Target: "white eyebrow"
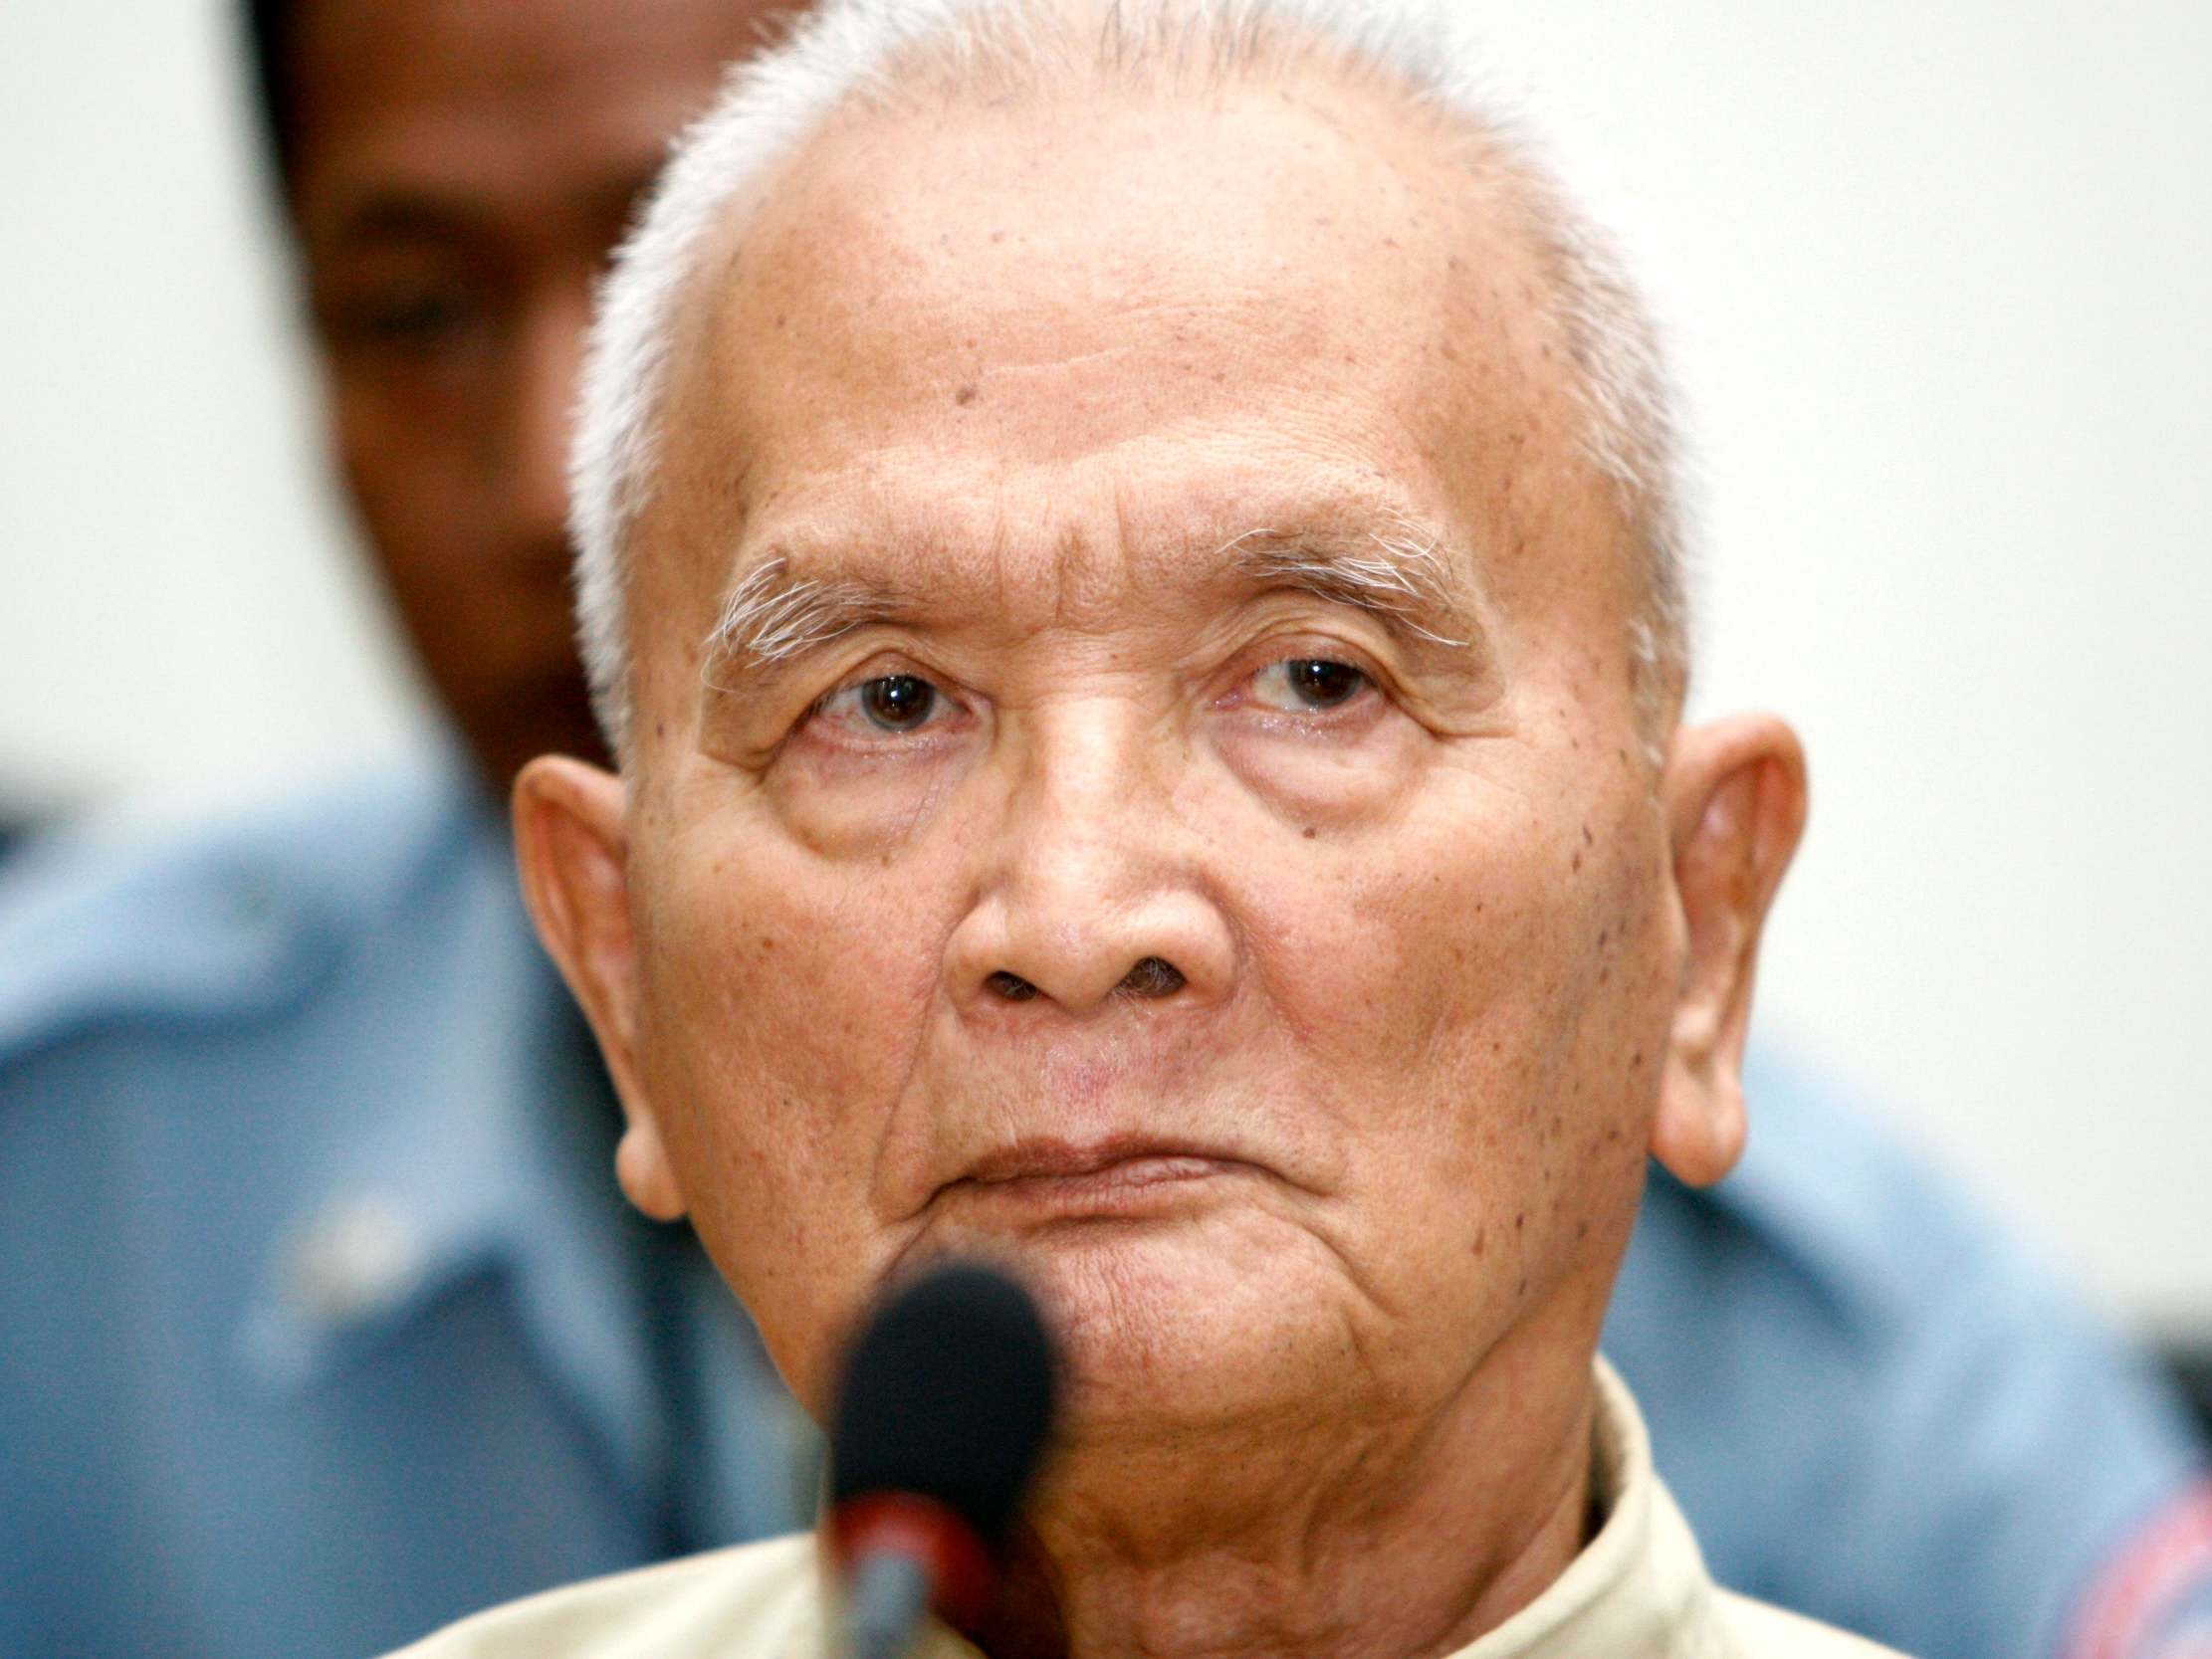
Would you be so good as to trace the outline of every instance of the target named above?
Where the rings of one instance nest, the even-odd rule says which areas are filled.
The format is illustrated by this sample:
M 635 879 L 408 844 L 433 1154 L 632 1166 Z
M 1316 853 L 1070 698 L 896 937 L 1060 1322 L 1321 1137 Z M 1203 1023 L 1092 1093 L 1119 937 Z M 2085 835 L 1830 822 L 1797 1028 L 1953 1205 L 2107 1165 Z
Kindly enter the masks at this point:
M 1473 610 L 1441 549 L 1441 537 L 1408 523 L 1389 531 L 1374 531 L 1342 539 L 1262 528 L 1245 531 L 1217 550 L 1247 579 L 1258 585 L 1292 587 L 1369 613 L 1393 630 L 1444 648 L 1463 649 L 1474 635 Z
M 703 642 L 702 663 L 711 666 L 743 658 L 760 667 L 787 661 L 869 622 L 898 615 L 909 606 L 904 595 L 852 581 L 792 577 L 787 560 L 779 556 L 767 561 L 738 582 L 724 600 L 718 620 Z
M 1296 589 L 1368 613 L 1393 632 L 1447 649 L 1462 649 L 1478 634 L 1472 605 L 1438 536 L 1404 521 L 1392 530 L 1351 533 L 1250 529 L 1216 548 L 1215 560 L 1234 578 L 1258 589 Z M 701 647 L 700 678 L 707 688 L 731 692 L 730 669 L 766 669 L 793 660 L 860 628 L 910 615 L 918 604 L 912 594 L 893 584 L 795 576 L 780 554 L 765 561 L 733 586 Z

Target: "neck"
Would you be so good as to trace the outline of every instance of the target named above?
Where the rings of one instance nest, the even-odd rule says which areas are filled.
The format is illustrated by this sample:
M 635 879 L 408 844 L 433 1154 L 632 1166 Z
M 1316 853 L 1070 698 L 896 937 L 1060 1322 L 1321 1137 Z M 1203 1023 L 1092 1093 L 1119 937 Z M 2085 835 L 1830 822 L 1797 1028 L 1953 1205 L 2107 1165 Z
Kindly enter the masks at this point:
M 1585 1542 L 1591 1510 L 1594 1391 L 1587 1354 L 1507 1341 L 1440 1409 L 1412 1420 L 1265 1427 L 1246 1437 L 1207 1434 L 1203 1458 L 1189 1445 L 1075 1447 L 1033 1511 L 1033 1534 L 981 1645 L 997 1659 L 1430 1659 L 1466 1645 L 1532 1601 L 1564 1570 Z

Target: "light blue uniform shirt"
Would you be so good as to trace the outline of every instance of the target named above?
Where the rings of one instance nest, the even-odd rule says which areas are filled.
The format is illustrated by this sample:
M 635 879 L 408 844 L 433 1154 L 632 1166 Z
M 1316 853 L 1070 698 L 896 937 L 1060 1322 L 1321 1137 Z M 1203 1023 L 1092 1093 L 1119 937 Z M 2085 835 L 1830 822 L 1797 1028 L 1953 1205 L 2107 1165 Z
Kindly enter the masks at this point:
M 780 1531 L 802 1518 L 809 1447 L 741 1314 L 694 1250 L 626 1209 L 609 1175 L 615 1112 L 582 1030 L 520 913 L 505 836 L 451 762 L 413 764 L 152 846 L 82 837 L 17 858 L 0 888 L 0 1655 L 308 1659 L 376 1653 L 477 1607 L 657 1555 Z M 2196 1453 L 2165 1396 L 2025 1259 L 1847 1111 L 1761 1063 L 1752 1087 L 1755 1134 L 1745 1167 L 1711 1195 L 1656 1183 L 1617 1300 L 1606 1347 L 1645 1404 L 1661 1466 L 1725 1583 L 1859 1629 L 1927 1659 L 2019 1659 L 2052 1653 L 2095 1573 L 2190 1479 Z

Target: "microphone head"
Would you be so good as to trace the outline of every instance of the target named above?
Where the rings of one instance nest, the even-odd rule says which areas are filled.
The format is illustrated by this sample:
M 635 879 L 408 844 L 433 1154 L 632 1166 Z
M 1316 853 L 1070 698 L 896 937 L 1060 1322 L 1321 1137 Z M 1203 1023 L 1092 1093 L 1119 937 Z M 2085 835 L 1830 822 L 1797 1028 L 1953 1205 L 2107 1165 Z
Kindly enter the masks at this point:
M 994 1554 L 1003 1547 L 1050 1429 L 1056 1393 L 1054 1353 L 1042 1320 L 1029 1294 L 1000 1272 L 971 1264 L 948 1264 L 931 1270 L 895 1291 L 867 1323 L 849 1353 L 831 1434 L 831 1505 L 872 1494 L 905 1494 L 934 1500 L 956 1513 Z

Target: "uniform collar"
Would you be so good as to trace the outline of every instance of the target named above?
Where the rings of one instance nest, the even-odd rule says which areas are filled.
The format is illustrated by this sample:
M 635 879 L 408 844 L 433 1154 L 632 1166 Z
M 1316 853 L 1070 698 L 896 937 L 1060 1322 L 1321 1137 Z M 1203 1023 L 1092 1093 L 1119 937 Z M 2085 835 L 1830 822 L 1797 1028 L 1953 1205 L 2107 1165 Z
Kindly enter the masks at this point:
M 273 1240 L 241 1334 L 250 1366 L 280 1391 L 332 1384 L 370 1355 L 402 1340 L 465 1281 L 489 1275 L 505 1289 L 540 1359 L 637 1488 L 660 1461 L 664 1428 L 646 1356 L 639 1231 L 651 1226 L 627 1210 L 610 1175 L 616 1111 L 580 1019 L 533 936 L 520 900 L 505 834 L 469 784 L 457 776 L 443 834 L 409 876 L 383 936 L 360 942 L 369 964 L 339 995 L 363 997 L 362 1018 L 385 1019 L 376 998 L 390 992 L 390 1031 L 373 1039 L 407 1045 L 403 1088 L 350 1100 L 348 1079 L 329 1079 L 332 1126 Z

